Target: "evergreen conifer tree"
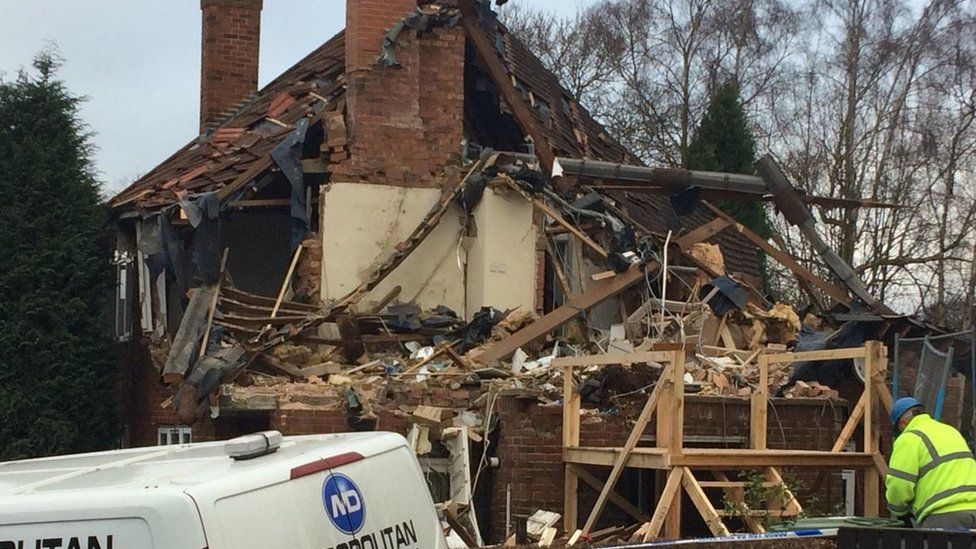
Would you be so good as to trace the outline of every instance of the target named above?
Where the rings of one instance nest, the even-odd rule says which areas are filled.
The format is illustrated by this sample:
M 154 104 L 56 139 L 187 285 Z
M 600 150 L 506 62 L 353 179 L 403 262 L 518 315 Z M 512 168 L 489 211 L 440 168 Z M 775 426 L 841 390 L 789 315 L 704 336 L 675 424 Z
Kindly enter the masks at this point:
M 713 171 L 743 174 L 754 174 L 755 159 L 754 141 L 739 95 L 739 87 L 735 81 L 729 81 L 716 89 L 689 147 L 688 168 L 692 170 Z M 758 201 L 748 202 L 730 202 L 719 205 L 722 209 L 761 236 L 768 237 L 771 231 L 764 204 Z
M 115 413 L 115 348 L 108 326 L 113 277 L 106 239 L 106 215 L 90 158 L 92 149 L 78 113 L 80 98 L 72 96 L 56 75 L 59 64 L 54 54 L 41 54 L 34 60 L 34 71 L 21 71 L 14 81 L 0 81 L 0 219 L 0 459 L 13 459 L 111 448 L 118 441 Z

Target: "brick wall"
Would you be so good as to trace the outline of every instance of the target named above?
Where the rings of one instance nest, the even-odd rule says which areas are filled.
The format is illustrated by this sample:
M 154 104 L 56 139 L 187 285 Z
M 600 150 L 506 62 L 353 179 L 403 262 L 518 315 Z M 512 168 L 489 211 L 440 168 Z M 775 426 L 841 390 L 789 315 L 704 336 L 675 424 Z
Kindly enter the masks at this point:
M 200 0 L 203 18 L 202 41 L 200 122 L 201 131 L 219 124 L 227 113 L 257 89 L 260 33 L 260 17 L 263 0 Z
M 560 512 L 563 507 L 563 468 L 561 460 L 561 405 L 546 406 L 512 398 L 503 398 L 499 405 L 499 431 L 496 452 L 502 464 L 495 473 L 491 496 L 491 539 L 502 539 L 505 531 L 506 489 L 511 484 L 512 514 L 530 515 L 540 508 Z M 847 403 L 818 400 L 775 399 L 769 416 L 768 443 L 771 448 L 829 450 L 847 417 Z M 749 401 L 741 399 L 710 397 L 687 397 L 686 402 L 685 437 L 749 437 Z M 636 401 L 625 407 L 619 415 L 584 415 L 581 420 L 581 446 L 622 446 L 642 403 Z M 627 470 L 618 485 L 619 492 L 642 503 L 643 507 L 650 515 L 654 482 L 653 473 Z M 817 479 L 816 472 L 806 471 L 799 477 L 811 492 L 816 491 L 821 501 L 831 504 L 844 497 L 837 478 Z M 598 527 L 633 523 L 632 519 L 610 503 L 605 509 Z M 581 481 L 580 486 L 580 523 L 584 521 L 598 494 Z M 589 468 L 597 477 L 606 478 L 607 468 Z M 694 527 L 695 511 L 689 507 L 684 514 Z M 646 432 L 653 435 L 655 428 L 653 420 Z M 801 501 L 808 495 L 800 492 Z
M 436 184 L 432 176 L 459 155 L 463 128 L 463 93 L 464 37 L 461 28 L 437 28 L 427 34 L 405 29 L 400 35 L 397 52 L 398 67 L 385 67 L 376 63 L 384 34 L 417 6 L 415 0 L 349 0 L 347 7 L 346 54 L 348 80 L 346 121 L 350 136 L 349 150 L 350 158 L 333 167 L 333 180 L 355 180 L 411 186 L 432 186 Z
M 168 399 L 171 393 L 160 380 L 159 373 L 151 363 L 148 357 L 144 355 L 142 359 L 126 361 L 127 367 L 131 368 L 130 375 L 132 382 L 128 389 L 124 417 L 126 424 L 129 447 L 154 446 L 158 443 L 158 428 L 166 426 L 175 426 L 180 424 L 175 407 L 162 408 L 161 404 Z M 202 421 L 193 426 L 193 441 L 198 442 L 215 440 L 214 424 L 210 421 Z

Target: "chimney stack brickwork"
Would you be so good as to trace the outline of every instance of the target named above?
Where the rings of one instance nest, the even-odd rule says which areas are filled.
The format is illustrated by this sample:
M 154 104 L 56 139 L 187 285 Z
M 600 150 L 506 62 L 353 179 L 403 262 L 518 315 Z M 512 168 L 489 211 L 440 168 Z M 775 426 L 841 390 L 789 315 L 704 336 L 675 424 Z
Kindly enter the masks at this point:
M 201 132 L 219 125 L 232 110 L 246 100 L 257 90 L 259 61 L 260 21 L 263 0 L 201 0 L 202 20 L 202 48 L 200 122 Z
M 406 30 L 399 35 L 397 54 L 399 66 L 385 67 L 377 63 L 385 33 L 417 8 L 417 0 L 347 0 L 346 56 L 348 85 L 347 96 L 347 123 L 351 134 L 350 158 L 334 168 L 333 177 L 377 183 L 421 187 L 437 185 L 433 176 L 459 155 L 463 133 L 464 55 L 465 39 L 461 28 L 437 28 L 427 34 Z

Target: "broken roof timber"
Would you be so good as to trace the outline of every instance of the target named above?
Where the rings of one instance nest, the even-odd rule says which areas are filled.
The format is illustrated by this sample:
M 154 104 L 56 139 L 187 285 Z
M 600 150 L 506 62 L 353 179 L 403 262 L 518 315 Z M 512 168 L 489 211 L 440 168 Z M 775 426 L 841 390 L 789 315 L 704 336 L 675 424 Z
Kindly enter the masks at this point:
M 481 26 L 473 0 L 457 0 L 462 14 L 461 21 L 466 34 L 479 60 L 486 68 L 493 82 L 499 89 L 522 131 L 532 139 L 536 154 L 543 168 L 543 173 L 549 174 L 554 166 L 555 156 L 547 136 L 540 128 L 521 94 L 512 83 L 508 71 L 498 56 L 497 52 L 486 36 Z

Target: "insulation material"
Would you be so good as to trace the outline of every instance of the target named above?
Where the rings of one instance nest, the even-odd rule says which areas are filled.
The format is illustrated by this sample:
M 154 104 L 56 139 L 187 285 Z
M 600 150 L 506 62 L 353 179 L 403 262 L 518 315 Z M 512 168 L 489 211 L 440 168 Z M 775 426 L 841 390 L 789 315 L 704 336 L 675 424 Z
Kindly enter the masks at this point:
M 720 246 L 716 244 L 706 243 L 697 243 L 692 245 L 689 251 L 689 255 L 708 266 L 710 268 L 719 273 L 725 273 L 725 261 Z

